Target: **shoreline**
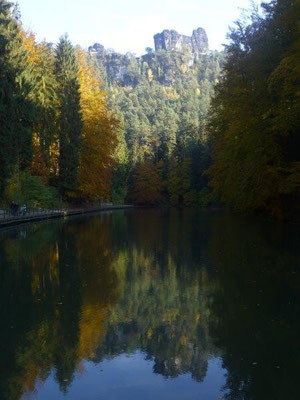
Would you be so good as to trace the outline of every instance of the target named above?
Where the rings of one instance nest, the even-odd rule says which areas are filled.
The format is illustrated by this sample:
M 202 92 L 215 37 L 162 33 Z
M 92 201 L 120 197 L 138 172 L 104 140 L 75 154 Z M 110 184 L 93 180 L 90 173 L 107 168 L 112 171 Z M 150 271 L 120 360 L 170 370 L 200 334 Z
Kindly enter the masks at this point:
M 61 211 L 55 211 L 34 216 L 35 215 L 13 217 L 12 219 L 8 219 L 4 221 L 0 221 L 0 229 L 12 226 L 16 226 L 33 222 L 46 221 L 44 220 L 63 218 L 79 215 L 89 214 L 97 212 L 117 210 L 126 209 L 132 209 L 135 207 L 132 205 L 112 205 L 110 206 L 101 206 L 92 208 L 80 209 L 73 209 Z

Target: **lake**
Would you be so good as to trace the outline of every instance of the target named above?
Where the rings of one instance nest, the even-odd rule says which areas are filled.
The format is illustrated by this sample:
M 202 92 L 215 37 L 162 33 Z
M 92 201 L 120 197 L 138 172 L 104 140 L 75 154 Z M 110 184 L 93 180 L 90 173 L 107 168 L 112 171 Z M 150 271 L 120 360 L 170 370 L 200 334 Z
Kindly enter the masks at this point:
M 253 400 L 299 400 L 300 341 L 300 226 L 262 221 L 221 211 L 139 210 L 117 211 L 23 226 L 0 232 L 0 355 L 0 400 L 7 400 L 142 400 L 218 400 L 222 399 Z

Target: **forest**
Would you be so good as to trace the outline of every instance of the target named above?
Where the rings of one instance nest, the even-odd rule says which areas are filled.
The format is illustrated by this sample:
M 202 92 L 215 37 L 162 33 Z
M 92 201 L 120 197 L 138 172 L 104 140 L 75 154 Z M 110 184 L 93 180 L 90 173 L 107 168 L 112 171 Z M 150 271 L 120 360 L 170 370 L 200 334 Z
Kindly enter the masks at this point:
M 67 204 L 88 204 L 106 201 L 121 204 L 125 202 L 140 205 L 186 207 L 228 207 L 245 212 L 253 212 L 279 218 L 293 219 L 300 215 L 299 203 L 300 175 L 299 131 L 300 123 L 300 0 L 275 0 L 253 8 L 240 19 L 228 34 L 229 42 L 221 52 L 207 50 L 191 63 L 189 52 L 183 51 L 146 48 L 146 55 L 138 57 L 130 53 L 120 55 L 97 44 L 86 50 L 73 45 L 67 35 L 62 36 L 56 45 L 38 41 L 34 34 L 23 27 L 19 7 L 5 0 L 0 0 L 0 197 L 3 204 L 16 200 L 34 207 L 53 207 L 62 201 Z M 116 71 L 121 71 L 126 64 L 125 74 L 117 76 Z

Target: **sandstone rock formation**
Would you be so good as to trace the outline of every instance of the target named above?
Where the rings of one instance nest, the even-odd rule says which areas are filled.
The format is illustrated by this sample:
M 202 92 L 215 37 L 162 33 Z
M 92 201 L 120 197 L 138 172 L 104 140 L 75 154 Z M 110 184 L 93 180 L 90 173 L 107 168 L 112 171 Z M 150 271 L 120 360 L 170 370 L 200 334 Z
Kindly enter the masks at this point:
M 154 37 L 155 49 L 156 51 L 163 50 L 176 50 L 181 52 L 186 51 L 190 51 L 195 57 L 195 59 L 198 59 L 200 54 L 206 54 L 209 48 L 208 43 L 208 38 L 206 32 L 203 28 L 199 28 L 193 31 L 192 36 L 187 36 L 179 34 L 176 30 L 165 30 L 161 33 L 156 34 Z
M 153 77 L 163 85 L 170 86 L 175 82 L 177 74 L 184 74 L 184 69 L 191 70 L 199 60 L 202 54 L 207 54 L 209 49 L 207 34 L 203 28 L 199 28 L 193 31 L 192 36 L 186 36 L 180 34 L 174 30 L 166 30 L 154 36 L 155 53 L 149 48 L 147 54 L 137 57 L 133 54 L 129 53 L 125 54 L 120 54 L 113 51 L 105 49 L 101 44 L 96 43 L 89 48 L 89 53 L 98 60 L 98 65 L 101 65 L 106 73 L 108 83 L 117 82 L 123 86 L 130 86 L 135 87 L 149 69 Z

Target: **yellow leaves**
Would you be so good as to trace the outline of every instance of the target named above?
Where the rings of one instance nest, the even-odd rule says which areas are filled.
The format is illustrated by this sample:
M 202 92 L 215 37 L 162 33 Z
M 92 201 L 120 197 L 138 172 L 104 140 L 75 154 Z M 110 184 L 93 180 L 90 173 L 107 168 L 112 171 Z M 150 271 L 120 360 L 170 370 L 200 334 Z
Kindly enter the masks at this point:
M 184 74 L 187 72 L 188 68 L 186 64 L 182 64 L 180 67 L 181 72 Z
M 154 77 L 153 73 L 151 69 L 148 69 L 147 72 L 147 78 L 149 82 L 152 82 L 153 81 L 153 77 Z
M 201 94 L 201 89 L 200 88 L 196 88 L 195 90 L 195 94 L 198 96 L 202 95 Z
M 42 55 L 47 49 L 47 45 L 44 43 L 39 43 L 36 41 L 36 37 L 34 33 L 30 31 L 22 31 L 21 33 L 23 42 L 23 46 L 27 53 L 28 57 L 28 61 L 36 67 L 40 64 Z
M 163 87 L 163 91 L 166 99 L 173 100 L 178 100 L 180 97 L 175 88 L 171 87 Z
M 96 74 L 93 66 L 87 59 L 85 53 L 81 50 L 77 50 L 77 58 L 79 67 L 78 80 L 79 78 L 81 99 L 80 101 L 83 123 L 82 138 L 82 142 L 79 171 L 79 192 L 82 197 L 86 199 L 93 200 L 108 199 L 110 195 L 111 169 L 114 163 L 113 156 L 118 143 L 117 138 L 117 133 L 118 121 L 107 111 L 106 96 L 105 91 L 101 90 L 101 82 Z
M 39 136 L 35 133 L 34 132 L 32 140 L 33 146 L 39 146 L 40 144 L 40 140 Z
M 54 175 L 57 175 L 58 169 L 59 149 L 59 145 L 58 141 L 54 141 L 50 146 L 50 152 L 49 150 L 50 156 L 50 173 Z
M 106 318 L 107 314 L 107 308 L 105 305 L 93 304 L 83 304 L 81 312 L 80 324 L 79 329 L 79 340 L 78 355 L 79 359 L 85 359 L 93 356 L 100 343 L 106 332 L 105 325 Z
M 177 309 L 170 309 L 165 311 L 162 317 L 162 320 L 165 322 L 174 322 L 179 316 L 179 310 Z
M 24 32 L 26 31 L 22 32 L 23 46 L 24 48 L 27 52 L 29 61 L 34 64 L 38 64 L 40 60 L 40 56 L 42 51 L 41 46 L 43 45 L 39 45 L 36 43 L 36 39 L 34 33 L 30 32 Z
M 81 103 L 81 107 L 83 114 L 83 118 L 89 119 L 89 115 L 94 115 L 105 111 L 106 105 L 105 99 L 106 93 L 102 90 L 100 88 L 101 83 L 96 74 L 92 64 L 87 61 L 86 56 L 84 52 L 79 50 L 77 53 L 77 58 L 79 66 L 79 70 L 78 77 L 80 84 Z
M 147 338 L 150 339 L 151 339 L 153 335 L 153 331 L 150 327 L 150 329 L 148 329 L 147 334 Z

